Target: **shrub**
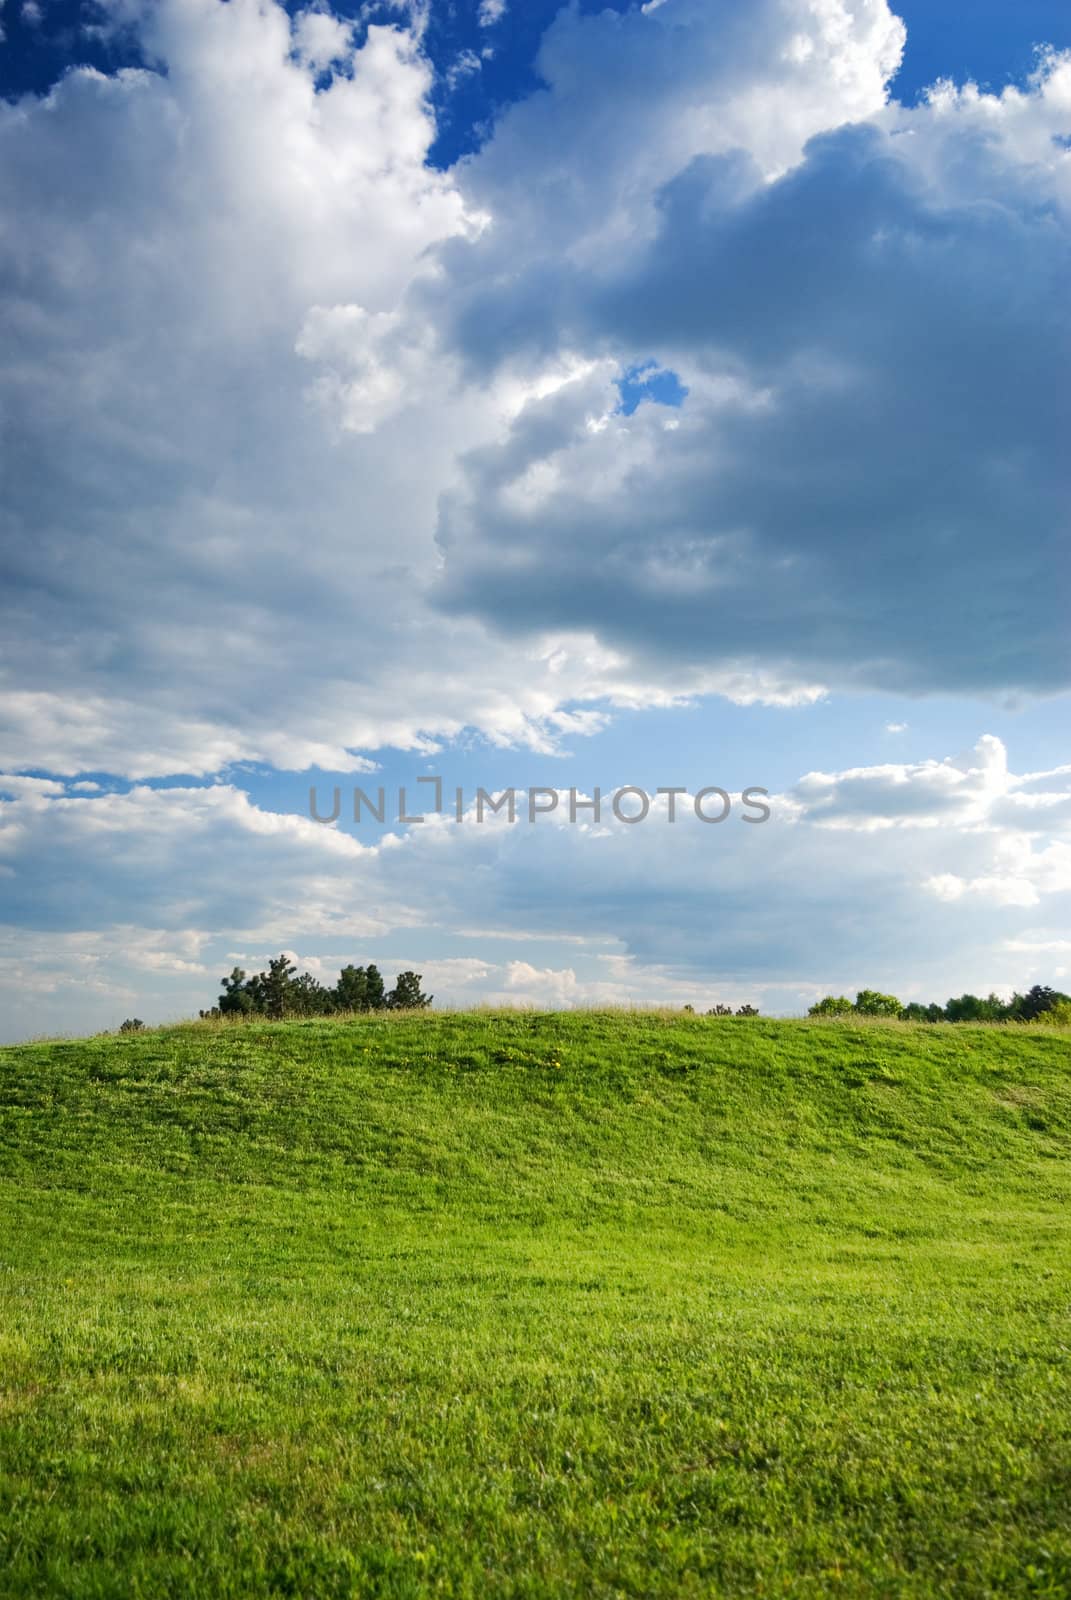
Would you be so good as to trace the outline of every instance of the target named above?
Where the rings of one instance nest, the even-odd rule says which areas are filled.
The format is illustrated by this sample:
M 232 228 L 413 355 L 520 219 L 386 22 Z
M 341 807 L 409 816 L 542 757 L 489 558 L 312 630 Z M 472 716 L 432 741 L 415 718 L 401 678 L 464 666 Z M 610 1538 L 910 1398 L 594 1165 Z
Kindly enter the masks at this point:
M 812 1017 L 837 1017 L 851 1014 L 853 1010 L 853 1003 L 845 996 L 835 996 L 829 995 L 809 1008 L 808 1015 Z
M 1064 1002 L 1069 1002 L 1070 997 L 1048 986 L 1034 985 L 1025 996 L 1015 995 L 1008 1009 L 1014 1014 L 1016 1020 L 1031 1021 L 1040 1019 Z
M 969 993 L 956 998 L 950 998 L 945 1007 L 944 1015 L 948 1021 L 990 1022 L 1007 1020 L 1010 1010 L 995 993 L 991 993 L 985 1000 Z
M 927 1005 L 917 1002 L 912 1002 L 903 1008 L 900 1014 L 901 1020 L 915 1022 L 932 1023 L 941 1021 L 945 1019 L 945 1013 L 942 1007 L 933 1003 Z
M 894 996 L 871 990 L 863 990 L 858 993 L 852 1010 L 859 1015 L 899 1018 L 903 1009 L 902 1003 Z

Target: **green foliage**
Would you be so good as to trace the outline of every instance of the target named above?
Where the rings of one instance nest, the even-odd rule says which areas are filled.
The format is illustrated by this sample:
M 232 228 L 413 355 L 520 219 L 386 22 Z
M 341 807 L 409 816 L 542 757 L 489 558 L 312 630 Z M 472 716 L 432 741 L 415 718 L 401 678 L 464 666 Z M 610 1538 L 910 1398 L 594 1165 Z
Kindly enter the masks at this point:
M 334 993 L 336 1008 L 341 1011 L 364 1011 L 370 1009 L 368 993 L 367 970 L 362 966 L 358 967 L 351 964 L 342 968 Z
M 1007 1020 L 1009 1013 L 1009 1009 L 996 994 L 991 993 L 985 1000 L 970 994 L 965 994 L 957 999 L 949 999 L 944 1010 L 945 1019 L 952 1022 L 993 1022 Z
M 221 980 L 222 990 L 218 1003 L 218 1009 L 222 1015 L 230 1016 L 251 1014 L 260 1008 L 255 999 L 255 993 L 259 988 L 259 980 L 248 980 L 244 971 L 236 966 L 229 975 Z
M 259 1011 L 273 1020 L 282 1020 L 286 1015 L 299 1013 L 298 1000 L 295 990 L 296 965 L 284 954 L 270 960 L 267 973 L 259 975 L 258 984 Z
M 889 1018 L 899 1018 L 903 1009 L 902 1004 L 896 997 L 873 990 L 862 990 L 857 995 L 852 1010 L 862 1016 Z
M 366 988 L 368 1008 L 372 1010 L 379 1010 L 385 1007 L 386 1001 L 385 982 L 377 966 L 370 963 L 366 973 Z
M 1017 1020 L 1034 1021 L 1041 1019 L 1064 1003 L 1071 1002 L 1071 997 L 1048 986 L 1034 985 L 1025 996 L 1014 995 L 1010 1008 Z
M 944 1008 L 936 1004 L 922 1004 L 915 1001 L 905 1006 L 900 1014 L 902 1020 L 911 1022 L 932 1023 L 946 1020 Z
M 808 1015 L 812 1017 L 834 1017 L 850 1015 L 853 1011 L 853 1003 L 848 997 L 829 995 L 813 1005 L 809 1009 Z
M 427 1008 L 431 1005 L 433 997 L 422 992 L 420 986 L 421 976 L 410 969 L 399 974 L 394 987 L 386 997 L 386 1007 L 395 1010 L 415 1010 Z
M 238 967 L 221 980 L 222 990 L 217 1007 L 200 1013 L 201 1018 L 265 1016 L 273 1020 L 330 1015 L 330 1013 L 405 1008 L 418 1009 L 432 1005 L 432 997 L 421 994 L 421 975 L 410 971 L 398 975 L 394 988 L 388 996 L 382 975 L 374 963 L 367 967 L 348 965 L 341 970 L 337 985 L 328 989 L 308 973 L 297 974 L 296 965 L 284 954 L 270 960 L 268 970 L 250 977 Z
M 854 1003 L 843 996 L 828 996 L 810 1007 L 808 1015 L 813 1018 L 860 1016 L 894 1018 L 913 1023 L 934 1023 L 944 1021 L 959 1023 L 981 1023 L 1041 1021 L 1049 1025 L 1066 1026 L 1071 998 L 1047 986 L 1035 985 L 1025 995 L 1015 994 L 1008 1003 L 992 992 L 984 999 L 970 993 L 948 1000 L 945 1006 L 915 1002 L 902 1006 L 896 997 L 871 990 L 860 991 Z
M 1035 985 L 1024 995 L 1016 993 L 1007 1003 L 992 991 L 985 999 L 969 993 L 949 999 L 944 1007 L 935 1004 L 924 1006 L 914 1003 L 904 1008 L 900 1016 L 907 1021 L 991 1022 L 1025 1022 L 1040 1021 L 1052 1025 L 1062 1025 L 1059 1019 L 1065 1014 L 1061 1008 L 1071 1004 L 1069 997 L 1047 986 Z

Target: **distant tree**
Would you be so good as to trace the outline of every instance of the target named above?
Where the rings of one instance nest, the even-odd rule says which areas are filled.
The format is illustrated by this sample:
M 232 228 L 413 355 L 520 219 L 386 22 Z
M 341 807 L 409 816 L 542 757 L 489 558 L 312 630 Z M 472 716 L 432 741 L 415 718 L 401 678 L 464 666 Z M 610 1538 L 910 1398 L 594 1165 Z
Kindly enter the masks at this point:
M 994 992 L 984 999 L 968 993 L 956 998 L 950 998 L 944 1009 L 945 1019 L 952 1022 L 993 1022 L 1006 1020 L 1009 1014 L 1007 1006 Z
M 382 975 L 374 963 L 366 968 L 349 965 L 343 968 L 336 985 L 328 988 L 307 972 L 299 975 L 293 962 L 284 953 L 269 961 L 268 970 L 249 976 L 237 966 L 221 982 L 221 992 L 217 1007 L 200 1015 L 263 1015 L 275 1019 L 291 1016 L 325 1015 L 337 1011 L 382 1009 L 390 1003 Z M 412 999 L 411 1004 L 431 1003 Z M 413 994 L 419 994 L 419 979 Z
M 1050 1011 L 1062 1002 L 1070 1001 L 1070 997 L 1048 986 L 1034 985 L 1025 995 L 1015 997 L 1019 1001 L 1018 1020 L 1033 1021 Z
M 121 1023 L 119 1031 L 122 1033 L 134 1032 L 143 1030 L 145 1026 L 144 1022 L 138 1018 L 128 1018 Z
M 363 1011 L 369 1009 L 367 974 L 365 967 L 350 964 L 342 968 L 334 993 L 336 1008 L 341 1011 Z
M 860 1015 L 899 1018 L 903 1007 L 900 1001 L 894 996 L 871 990 L 858 991 L 852 1010 Z
M 234 967 L 230 975 L 221 979 L 222 992 L 218 1002 L 218 1011 L 224 1015 L 249 1015 L 257 1009 L 245 972 L 240 967 Z
M 287 1014 L 304 1016 L 323 1015 L 335 1009 L 334 992 L 320 984 L 316 979 L 306 972 L 290 982 L 286 1000 Z
M 853 1010 L 853 1003 L 848 997 L 828 995 L 810 1007 L 808 1015 L 812 1017 L 837 1017 L 851 1014 Z
M 293 987 L 297 968 L 284 953 L 269 961 L 267 973 L 260 975 L 260 996 L 264 1013 L 269 1017 L 277 1020 L 286 1016 L 293 1008 Z
M 706 1015 L 711 1016 L 728 1016 L 732 1015 L 732 1006 L 719 1003 L 708 1010 Z
M 1061 997 L 1045 1012 L 1041 1013 L 1036 1020 L 1047 1025 L 1071 1028 L 1071 998 Z
M 423 994 L 420 987 L 422 979 L 420 974 L 410 970 L 398 974 L 394 987 L 386 997 L 386 1006 L 392 1009 L 422 1009 L 431 1006 L 433 996 Z
M 1047 986 L 1035 985 L 1025 995 L 1017 993 L 1006 1003 L 994 991 L 983 997 L 968 993 L 950 999 L 945 1006 L 915 1002 L 902 1007 L 895 997 L 871 990 L 860 991 L 853 1004 L 844 997 L 828 996 L 810 1008 L 810 1016 L 838 1016 L 848 1014 L 897 1017 L 914 1022 L 996 1022 L 1045 1020 L 1071 1015 L 1071 998 Z
M 758 1008 L 754 1007 L 749 1004 L 744 1004 L 736 1010 L 736 1015 L 741 1017 L 758 1016 L 759 1012 Z

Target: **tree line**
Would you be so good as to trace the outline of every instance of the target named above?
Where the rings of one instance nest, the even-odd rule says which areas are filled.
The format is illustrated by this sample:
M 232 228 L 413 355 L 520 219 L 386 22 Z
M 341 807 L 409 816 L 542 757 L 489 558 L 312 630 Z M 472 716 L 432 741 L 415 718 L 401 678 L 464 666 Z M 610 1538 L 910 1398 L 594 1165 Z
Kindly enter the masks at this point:
M 398 974 L 393 988 L 387 991 L 384 978 L 376 965 L 343 967 L 335 985 L 324 985 L 307 972 L 298 974 L 296 966 L 284 953 L 270 961 L 266 970 L 249 976 L 237 966 L 221 981 L 222 991 L 216 1005 L 199 1013 L 203 1019 L 230 1016 L 261 1016 L 274 1019 L 334 1014 L 342 1012 L 423 1009 L 430 1006 L 434 997 L 421 991 L 422 975 L 410 970 Z
M 203 1019 L 227 1016 L 261 1016 L 274 1019 L 367 1011 L 424 1009 L 432 1005 L 433 996 L 421 992 L 422 975 L 410 970 L 398 974 L 393 988 L 388 991 L 377 965 L 342 967 L 336 984 L 326 986 L 306 972 L 299 975 L 294 963 L 283 953 L 258 974 L 248 975 L 239 966 L 221 980 L 222 991 L 216 1005 L 199 1013 Z M 914 1002 L 904 1005 L 896 996 L 871 989 L 859 990 L 854 1001 L 845 996 L 827 995 L 808 1009 L 811 1018 L 867 1017 L 930 1023 L 944 1022 L 1041 1023 L 1071 1027 L 1071 996 L 1046 985 L 1035 984 L 1024 994 L 1016 993 L 1006 1002 L 992 992 L 984 998 L 969 993 L 949 999 L 944 1005 Z M 734 1016 L 733 1006 L 718 1004 L 706 1011 L 707 1016 Z M 141 1019 L 129 1018 L 122 1023 L 119 1032 L 140 1031 L 145 1026 Z M 756 1017 L 760 1012 L 747 1003 L 734 1010 L 737 1017 Z M 686 1014 L 694 1011 L 693 1005 L 684 1005 Z
M 869 1016 L 920 1022 L 1043 1022 L 1066 1026 L 1071 1025 L 1071 997 L 1048 986 L 1036 984 L 1024 994 L 1016 993 L 1006 1002 L 992 992 L 984 998 L 969 994 L 949 999 L 945 1005 L 913 1002 L 905 1005 L 895 996 L 868 989 L 858 992 L 854 1002 L 845 996 L 827 996 L 809 1008 L 808 1016 L 816 1017 Z

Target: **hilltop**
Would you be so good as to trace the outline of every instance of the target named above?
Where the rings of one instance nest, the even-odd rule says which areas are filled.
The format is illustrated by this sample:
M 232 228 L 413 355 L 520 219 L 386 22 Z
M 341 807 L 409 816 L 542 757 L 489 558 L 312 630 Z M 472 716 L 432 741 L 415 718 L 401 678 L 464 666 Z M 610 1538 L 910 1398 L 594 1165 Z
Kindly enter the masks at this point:
M 655 1013 L 472 1013 L 190 1026 L 0 1049 L 0 1595 L 298 1596 L 1061 1595 L 1071 1592 L 1071 1041 L 1045 1028 L 793 1023 Z

